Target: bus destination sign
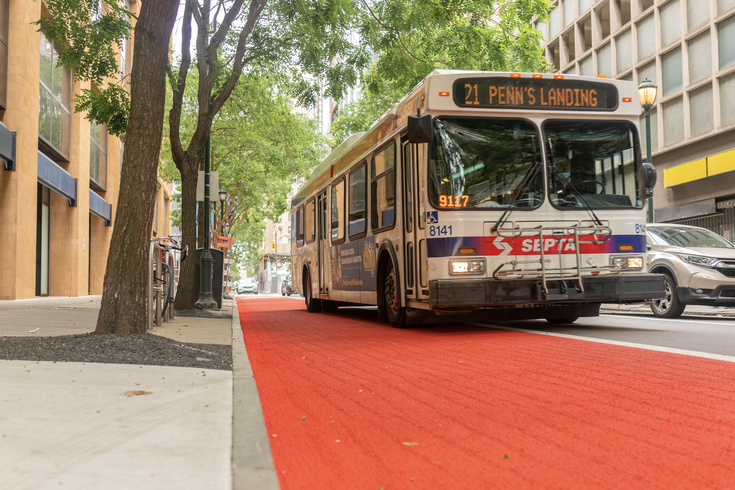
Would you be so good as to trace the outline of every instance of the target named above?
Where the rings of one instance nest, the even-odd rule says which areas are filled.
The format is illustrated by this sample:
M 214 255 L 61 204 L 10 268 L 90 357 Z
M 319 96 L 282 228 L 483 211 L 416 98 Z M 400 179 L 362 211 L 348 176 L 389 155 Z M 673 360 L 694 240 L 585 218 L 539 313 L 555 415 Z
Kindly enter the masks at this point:
M 456 80 L 453 85 L 454 101 L 458 106 L 470 108 L 489 108 L 588 111 L 614 111 L 618 106 L 618 92 L 615 86 L 611 84 L 574 80 L 529 79 L 489 77 L 491 78 L 466 78 Z

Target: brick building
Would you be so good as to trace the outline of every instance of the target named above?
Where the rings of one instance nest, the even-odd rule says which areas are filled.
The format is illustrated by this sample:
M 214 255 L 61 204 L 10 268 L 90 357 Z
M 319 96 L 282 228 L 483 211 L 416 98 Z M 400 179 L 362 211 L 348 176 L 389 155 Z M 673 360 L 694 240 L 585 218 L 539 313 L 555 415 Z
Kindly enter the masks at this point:
M 658 96 L 651 115 L 653 162 L 659 177 L 654 193 L 655 221 L 680 223 L 706 227 L 735 242 L 735 0 L 556 0 L 548 24 L 535 24 L 544 38 L 547 59 L 559 73 L 607 77 L 629 80 L 639 84 L 647 78 L 658 86 Z M 641 114 L 642 149 L 645 158 L 645 120 Z
M 45 7 L 42 1 L 26 0 L 0 0 L 0 158 L 0 244 L 0 300 L 24 299 L 39 296 L 79 296 L 101 293 L 118 196 L 122 157 L 124 146 L 121 140 L 108 134 L 105 126 L 90 123 L 83 113 L 74 112 L 72 97 L 91 84 L 76 82 L 72 74 L 56 65 L 58 50 L 33 23 L 40 18 Z M 160 235 L 168 233 L 170 187 L 159 180 L 156 219 L 153 232 Z M 120 50 L 121 80 L 129 74 L 132 61 L 132 40 L 126 40 Z M 129 11 L 138 12 L 140 4 L 125 1 Z

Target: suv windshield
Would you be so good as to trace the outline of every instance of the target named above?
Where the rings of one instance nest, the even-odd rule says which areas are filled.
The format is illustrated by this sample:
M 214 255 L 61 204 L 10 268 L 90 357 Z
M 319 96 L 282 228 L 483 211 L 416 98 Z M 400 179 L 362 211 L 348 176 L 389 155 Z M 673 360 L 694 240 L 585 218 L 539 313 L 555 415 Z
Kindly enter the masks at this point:
M 661 244 L 689 248 L 735 248 L 735 246 L 719 235 L 707 229 L 670 226 L 664 227 L 660 225 L 655 227 L 648 227 L 647 229 L 654 239 Z
M 544 139 L 549 157 L 548 161 L 549 193 L 551 202 L 558 207 L 641 207 L 643 202 L 638 136 L 634 125 L 626 121 L 589 121 L 551 120 L 543 124 Z
M 429 172 L 429 193 L 431 201 L 435 206 L 444 209 L 471 208 L 498 208 L 507 207 L 513 203 L 520 208 L 531 208 L 539 205 L 543 198 L 543 174 L 535 163 L 540 162 L 541 156 L 538 130 L 530 121 L 518 119 L 452 118 L 435 118 L 432 156 Z M 523 193 L 519 194 L 521 183 L 535 172 L 535 176 Z

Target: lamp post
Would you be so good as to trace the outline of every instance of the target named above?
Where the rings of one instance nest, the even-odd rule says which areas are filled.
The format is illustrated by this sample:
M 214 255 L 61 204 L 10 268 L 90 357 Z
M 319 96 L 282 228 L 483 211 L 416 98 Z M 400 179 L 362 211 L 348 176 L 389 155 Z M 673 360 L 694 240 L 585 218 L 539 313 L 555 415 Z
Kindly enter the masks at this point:
M 650 117 L 650 111 L 655 101 L 657 94 L 657 87 L 652 81 L 645 79 L 639 86 L 638 91 L 640 102 L 643 108 L 646 122 L 646 134 L 647 156 L 647 162 L 652 164 Z M 652 197 L 648 197 L 648 221 L 652 223 L 654 219 L 653 212 L 653 201 Z
M 219 192 L 220 207 L 221 211 L 220 231 L 220 235 L 224 235 L 224 204 L 227 196 L 227 192 L 223 189 L 222 188 Z

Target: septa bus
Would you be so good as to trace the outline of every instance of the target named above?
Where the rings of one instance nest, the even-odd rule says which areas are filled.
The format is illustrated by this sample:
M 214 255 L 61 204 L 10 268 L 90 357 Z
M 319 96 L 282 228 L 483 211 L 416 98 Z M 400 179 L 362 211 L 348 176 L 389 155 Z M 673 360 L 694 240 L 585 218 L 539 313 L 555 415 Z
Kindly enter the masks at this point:
M 665 295 L 662 276 L 646 273 L 646 202 L 657 177 L 651 164 L 642 163 L 638 125 L 640 111 L 635 84 L 625 81 L 563 75 L 435 70 L 364 132 L 349 137 L 316 168 L 291 202 L 293 282 L 310 312 L 333 311 L 344 305 L 378 305 L 378 315 L 396 327 L 439 319 L 485 321 L 544 318 L 553 323 L 569 323 L 582 316 L 598 316 L 601 303 L 640 302 Z

